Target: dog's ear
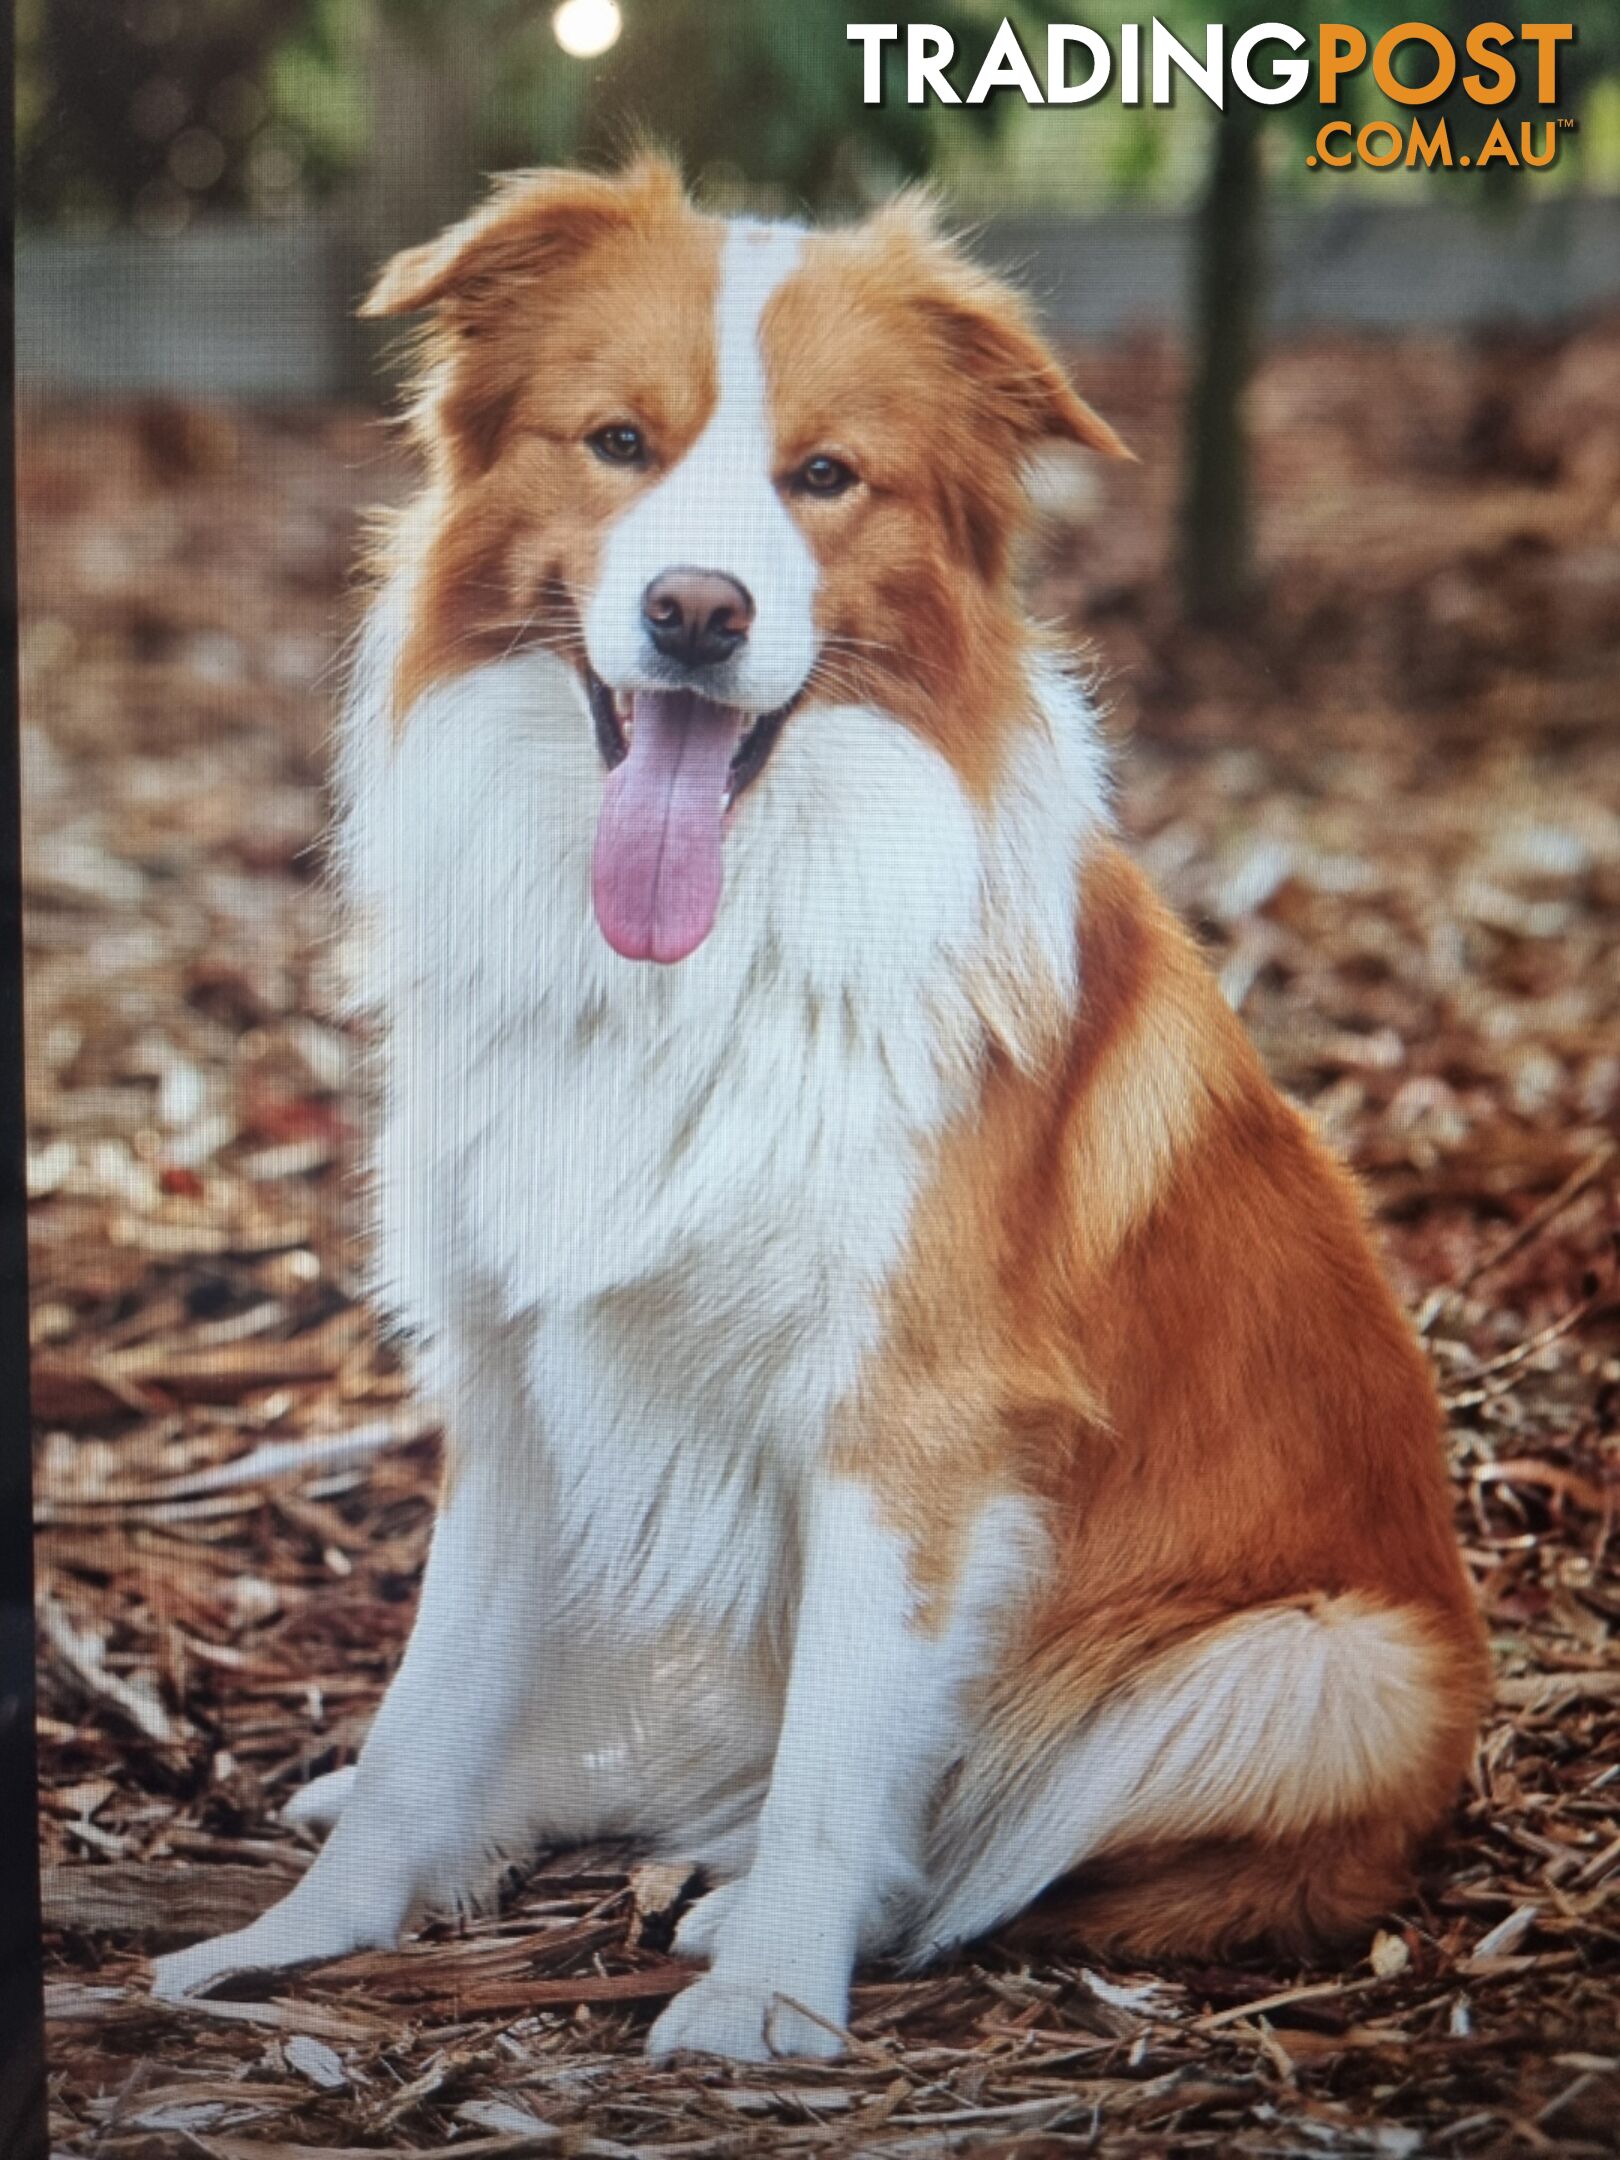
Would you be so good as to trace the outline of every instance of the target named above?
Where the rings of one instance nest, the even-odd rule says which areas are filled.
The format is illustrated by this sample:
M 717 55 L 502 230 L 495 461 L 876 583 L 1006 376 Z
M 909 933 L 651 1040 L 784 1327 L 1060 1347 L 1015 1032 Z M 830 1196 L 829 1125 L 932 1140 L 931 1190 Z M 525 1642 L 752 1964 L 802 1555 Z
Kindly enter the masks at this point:
M 974 278 L 965 292 L 943 296 L 934 304 L 936 317 L 966 372 L 980 385 L 992 410 L 1008 416 L 1020 440 L 1031 450 L 1046 442 L 1065 441 L 1104 455 L 1133 460 L 1135 456 L 1109 423 L 1081 398 L 1017 298 L 1003 287 Z
M 618 175 L 602 176 L 557 169 L 534 170 L 502 176 L 484 205 L 434 240 L 399 252 L 386 264 L 357 312 L 365 319 L 435 310 L 475 313 L 480 299 L 539 277 L 582 252 L 593 240 L 639 216 L 679 207 L 684 195 L 677 170 L 661 156 L 644 156 Z
M 927 188 L 907 189 L 874 215 L 867 228 L 875 245 L 887 256 L 964 375 L 981 390 L 986 410 L 1010 420 L 1016 436 L 1030 450 L 1043 442 L 1066 441 L 1111 457 L 1135 458 L 1114 429 L 1080 397 L 1036 327 L 1023 300 L 1011 287 L 973 263 L 959 243 L 942 232 L 937 200 Z

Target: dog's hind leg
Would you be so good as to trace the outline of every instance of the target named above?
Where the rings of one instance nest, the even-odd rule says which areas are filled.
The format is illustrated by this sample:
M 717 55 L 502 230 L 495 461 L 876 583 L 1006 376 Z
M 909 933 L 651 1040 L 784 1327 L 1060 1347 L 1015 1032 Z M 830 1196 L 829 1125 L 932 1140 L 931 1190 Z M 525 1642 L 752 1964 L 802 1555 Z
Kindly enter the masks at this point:
M 1009 1689 L 966 1761 L 934 1824 L 928 1895 L 907 1947 L 914 1962 L 1008 1922 L 1079 1869 L 1050 1902 L 1091 1942 L 1157 1950 L 1340 1933 L 1376 1916 L 1398 1887 L 1415 1841 L 1435 1825 L 1462 1769 L 1476 1706 L 1471 1637 L 1450 1639 L 1446 1621 L 1348 1596 L 1249 1610 L 1165 1650 L 1089 1707 L 1075 1707 L 1084 1670 Z M 1314 1901 L 1300 1871 L 1314 1865 L 1320 1876 Z

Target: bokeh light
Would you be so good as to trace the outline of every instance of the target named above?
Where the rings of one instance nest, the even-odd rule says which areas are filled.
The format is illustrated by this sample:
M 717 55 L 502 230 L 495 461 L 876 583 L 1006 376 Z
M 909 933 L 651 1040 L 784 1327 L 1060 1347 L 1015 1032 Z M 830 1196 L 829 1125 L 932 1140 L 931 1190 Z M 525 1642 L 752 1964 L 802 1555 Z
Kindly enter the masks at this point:
M 552 16 L 553 31 L 563 51 L 573 57 L 584 59 L 594 58 L 607 51 L 618 39 L 623 24 L 618 0 L 564 0 Z

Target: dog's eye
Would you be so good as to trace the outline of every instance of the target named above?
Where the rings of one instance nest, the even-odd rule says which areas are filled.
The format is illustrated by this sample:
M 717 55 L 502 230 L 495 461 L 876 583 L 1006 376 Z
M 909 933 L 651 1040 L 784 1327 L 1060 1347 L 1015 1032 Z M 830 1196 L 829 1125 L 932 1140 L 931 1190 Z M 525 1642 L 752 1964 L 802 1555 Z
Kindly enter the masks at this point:
M 857 476 L 850 467 L 836 458 L 822 453 L 809 458 L 793 476 L 793 487 L 804 493 L 825 497 L 840 495 L 855 483 Z
M 617 423 L 598 429 L 587 438 L 588 445 L 596 455 L 606 463 L 623 466 L 637 466 L 646 463 L 647 451 L 645 439 L 639 429 L 626 423 Z

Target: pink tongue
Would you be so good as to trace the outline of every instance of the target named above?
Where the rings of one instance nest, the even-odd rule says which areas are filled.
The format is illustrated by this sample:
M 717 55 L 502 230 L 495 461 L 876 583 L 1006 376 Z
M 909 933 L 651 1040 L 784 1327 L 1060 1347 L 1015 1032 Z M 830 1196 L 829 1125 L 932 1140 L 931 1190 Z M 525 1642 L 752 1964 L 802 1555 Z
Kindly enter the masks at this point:
M 607 779 L 593 857 L 593 899 L 599 926 L 611 946 L 626 958 L 670 963 L 683 959 L 703 941 L 713 926 L 723 883 L 722 798 L 729 764 L 740 738 L 738 712 L 685 692 L 639 692 L 634 695 L 629 754 Z

